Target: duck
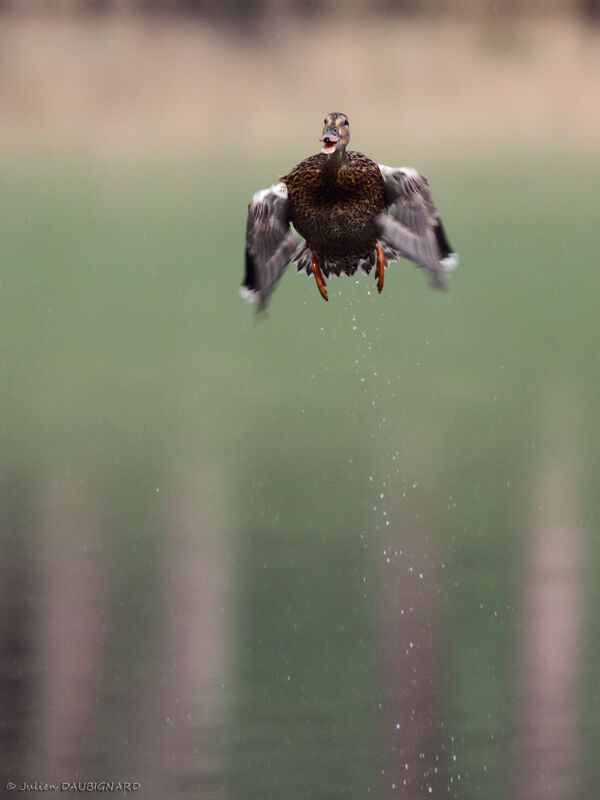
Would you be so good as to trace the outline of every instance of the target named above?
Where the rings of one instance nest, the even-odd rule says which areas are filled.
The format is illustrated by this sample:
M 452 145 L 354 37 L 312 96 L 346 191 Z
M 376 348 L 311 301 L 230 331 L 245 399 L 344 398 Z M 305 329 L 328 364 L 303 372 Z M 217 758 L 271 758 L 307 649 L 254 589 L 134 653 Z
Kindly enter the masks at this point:
M 306 158 L 270 187 L 256 192 L 249 203 L 246 230 L 244 279 L 240 291 L 244 298 L 264 311 L 280 278 L 289 264 L 295 264 L 297 271 L 314 277 L 317 288 L 323 300 L 328 301 L 327 280 L 331 276 L 354 275 L 359 269 L 367 275 L 374 269 L 378 293 L 383 291 L 385 271 L 390 263 L 405 257 L 426 270 L 434 287 L 445 288 L 447 273 L 458 265 L 458 257 L 450 245 L 439 214 L 432 199 L 427 180 L 413 167 L 392 167 L 380 164 L 360 152 L 349 150 L 350 128 L 348 115 L 333 111 L 324 118 L 320 152 Z

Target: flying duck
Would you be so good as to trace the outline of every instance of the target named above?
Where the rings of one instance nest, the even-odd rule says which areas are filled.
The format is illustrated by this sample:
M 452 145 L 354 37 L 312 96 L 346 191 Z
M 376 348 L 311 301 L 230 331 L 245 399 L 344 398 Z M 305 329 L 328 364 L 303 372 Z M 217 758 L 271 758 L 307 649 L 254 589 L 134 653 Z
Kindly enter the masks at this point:
M 412 167 L 391 167 L 380 164 L 359 152 L 347 150 L 350 139 L 349 119 L 344 113 L 332 112 L 325 119 L 320 141 L 324 143 L 320 152 L 305 159 L 269 188 L 255 192 L 249 205 L 246 232 L 245 275 L 241 290 L 242 296 L 263 310 L 288 263 L 294 263 L 299 271 L 314 276 L 319 291 L 324 300 L 328 300 L 325 278 L 343 273 L 353 275 L 359 268 L 368 275 L 374 266 L 378 292 L 383 291 L 384 271 L 390 261 L 407 258 L 426 269 L 435 287 L 443 287 L 446 272 L 458 264 L 457 254 L 453 252 L 430 194 L 427 180 Z

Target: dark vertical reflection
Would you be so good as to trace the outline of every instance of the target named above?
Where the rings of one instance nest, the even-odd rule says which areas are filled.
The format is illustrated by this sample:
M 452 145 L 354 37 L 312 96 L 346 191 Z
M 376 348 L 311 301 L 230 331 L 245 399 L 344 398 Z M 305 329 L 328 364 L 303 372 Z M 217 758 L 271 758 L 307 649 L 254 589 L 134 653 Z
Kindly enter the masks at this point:
M 53 780 L 87 778 L 97 773 L 103 756 L 99 747 L 98 721 L 102 706 L 102 678 L 104 673 L 106 628 L 106 578 L 103 530 L 101 526 L 98 500 L 87 476 L 59 471 L 47 476 L 41 491 L 39 507 L 39 537 L 42 572 L 36 591 L 39 628 L 35 661 L 37 667 L 36 696 L 37 718 L 36 733 L 37 773 Z
M 0 642 L 1 646 L 0 667 L 0 777 L 3 785 L 9 780 L 17 780 L 22 772 L 22 765 L 28 763 L 31 746 L 31 727 L 34 710 L 32 694 L 34 678 L 31 667 L 36 632 L 34 594 L 37 583 L 35 552 L 31 541 L 33 488 L 22 475 L 5 472 L 0 477 Z
M 382 797 L 422 798 L 432 791 L 436 771 L 436 709 L 439 677 L 436 667 L 436 577 L 434 553 L 427 520 L 422 513 L 423 503 L 418 506 L 407 498 L 399 498 L 390 512 L 390 534 L 386 534 L 379 579 L 381 589 L 379 626 L 383 684 L 383 738 L 386 755 L 383 766 Z
M 523 575 L 524 587 L 524 621 L 518 657 L 521 680 L 520 725 L 517 750 L 520 767 L 516 797 L 523 800 L 574 800 L 579 797 L 578 740 L 577 718 L 578 708 L 578 680 L 580 673 L 582 609 L 581 585 L 582 531 L 577 521 L 578 480 L 574 457 L 570 450 L 574 432 L 570 427 L 567 440 L 557 439 L 555 448 L 541 465 L 533 491 L 533 517 Z M 552 423 L 558 427 L 565 420 L 561 409 L 555 408 Z

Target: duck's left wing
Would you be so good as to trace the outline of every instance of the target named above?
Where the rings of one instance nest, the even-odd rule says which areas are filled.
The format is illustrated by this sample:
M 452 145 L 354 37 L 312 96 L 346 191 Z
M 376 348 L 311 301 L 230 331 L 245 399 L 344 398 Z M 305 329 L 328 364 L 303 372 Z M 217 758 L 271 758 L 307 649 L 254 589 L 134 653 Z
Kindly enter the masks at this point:
M 240 291 L 243 297 L 250 302 L 258 302 L 259 310 L 264 308 L 283 271 L 288 264 L 296 247 L 296 237 L 290 226 L 290 209 L 287 188 L 282 181 L 268 188 L 255 193 L 249 205 L 246 232 L 245 265 L 245 277 Z
M 449 244 L 439 215 L 431 197 L 427 180 L 411 167 L 390 167 L 378 164 L 382 176 L 385 197 L 388 209 L 376 217 L 375 222 L 383 244 L 391 251 L 392 257 L 405 257 L 426 268 L 435 286 L 444 287 L 444 276 L 447 271 L 455 268 L 458 263 L 458 257 Z

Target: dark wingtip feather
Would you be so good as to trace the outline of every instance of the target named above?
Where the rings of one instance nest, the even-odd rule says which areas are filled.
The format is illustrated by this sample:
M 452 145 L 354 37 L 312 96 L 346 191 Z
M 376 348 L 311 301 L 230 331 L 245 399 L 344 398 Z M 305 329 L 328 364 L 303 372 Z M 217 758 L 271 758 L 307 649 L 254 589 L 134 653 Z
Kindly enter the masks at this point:
M 433 287 L 444 290 L 448 288 L 446 278 L 446 274 L 454 269 L 458 263 L 458 257 L 448 241 L 441 219 L 438 216 L 437 224 L 434 228 L 435 235 L 440 254 L 439 262 L 442 269 L 433 276 Z
M 254 260 L 250 252 L 248 247 L 245 248 L 245 274 L 242 286 L 250 291 L 257 291 L 256 276 L 256 269 Z
M 240 288 L 239 292 L 243 299 L 252 304 L 258 303 L 257 311 L 262 307 L 262 302 L 259 297 L 259 291 L 257 283 L 257 272 L 254 259 L 251 254 L 248 248 L 245 249 L 245 273 L 244 280 Z
M 436 239 L 442 259 L 454 253 L 451 247 L 446 236 L 441 220 L 438 217 L 437 224 L 434 228 Z

